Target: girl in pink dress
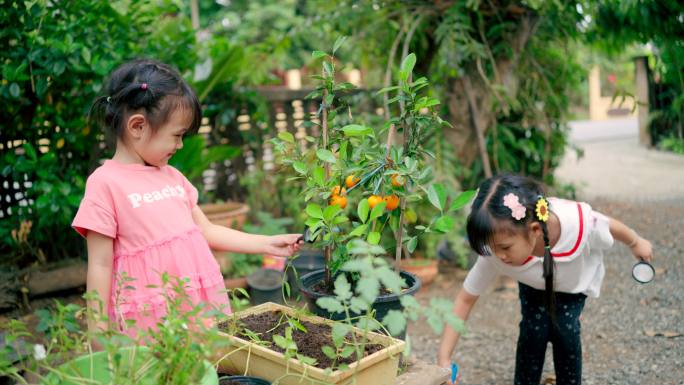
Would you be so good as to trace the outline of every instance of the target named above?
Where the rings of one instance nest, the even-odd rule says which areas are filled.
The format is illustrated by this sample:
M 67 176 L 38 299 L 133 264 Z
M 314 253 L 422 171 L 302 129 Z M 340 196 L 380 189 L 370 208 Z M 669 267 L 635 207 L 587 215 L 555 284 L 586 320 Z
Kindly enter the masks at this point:
M 210 250 L 290 256 L 298 249 L 299 234 L 268 236 L 249 234 L 211 223 L 197 205 L 198 192 L 180 172 L 168 164 L 168 160 L 183 145 L 182 138 L 185 133 L 198 131 L 202 114 L 196 94 L 174 69 L 164 64 L 149 60 L 138 60 L 124 64 L 113 72 L 106 88 L 106 94 L 94 102 L 90 114 L 116 138 L 116 150 L 112 159 L 106 161 L 89 176 L 84 197 L 72 225 L 87 240 L 88 256 L 87 290 L 96 292 L 103 301 L 110 320 L 132 337 L 139 331 L 155 326 L 165 314 L 165 297 L 162 291 L 162 274 L 185 279 L 187 296 L 195 303 L 203 302 L 229 315 L 230 305 L 219 266 Z M 91 329 L 112 327 L 102 322 L 88 325 Z M 97 311 L 96 303 L 90 305 Z

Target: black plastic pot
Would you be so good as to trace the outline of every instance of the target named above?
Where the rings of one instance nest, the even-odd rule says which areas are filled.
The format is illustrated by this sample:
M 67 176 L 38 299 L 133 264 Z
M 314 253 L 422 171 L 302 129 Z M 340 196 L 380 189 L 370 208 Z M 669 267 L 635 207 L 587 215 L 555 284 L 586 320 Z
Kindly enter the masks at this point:
M 247 282 L 250 294 L 250 297 L 252 304 L 256 305 L 268 302 L 283 303 L 282 292 L 283 276 L 283 272 L 270 269 L 261 269 L 256 271 L 247 277 Z
M 299 292 L 299 288 L 301 284 L 301 277 L 311 272 L 325 268 L 325 258 L 323 250 L 311 249 L 306 250 L 301 250 L 296 258 L 291 258 L 290 265 L 287 269 L 288 280 L 292 297 L 296 297 Z
M 399 273 L 409 287 L 398 294 L 393 293 L 379 296 L 374 302 L 372 306 L 375 312 L 375 318 L 381 321 L 390 310 L 403 310 L 400 300 L 402 296 L 409 295 L 415 295 L 422 285 L 420 279 L 414 275 L 404 270 Z M 313 291 L 312 287 L 323 280 L 325 276 L 325 270 L 321 269 L 307 274 L 301 277 L 301 283 L 300 290 L 303 296 L 306 300 L 309 308 L 315 314 L 328 319 L 337 320 L 341 320 L 345 318 L 344 313 L 337 313 L 333 314 L 319 307 L 316 302 L 319 298 L 331 295 Z M 393 337 L 404 339 L 406 334 L 405 331 Z
M 271 385 L 271 382 L 257 377 L 243 376 L 223 376 L 219 378 L 219 385 Z

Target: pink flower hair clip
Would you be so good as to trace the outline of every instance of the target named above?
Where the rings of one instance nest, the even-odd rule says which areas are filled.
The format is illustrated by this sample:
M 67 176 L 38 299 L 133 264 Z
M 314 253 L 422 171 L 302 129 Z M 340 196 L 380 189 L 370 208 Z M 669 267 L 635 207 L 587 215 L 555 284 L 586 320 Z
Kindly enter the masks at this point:
M 512 193 L 508 193 L 510 194 L 505 195 L 503 201 L 504 206 L 508 207 L 512 211 L 511 216 L 517 220 L 521 220 L 525 217 L 526 209 L 519 201 L 519 197 Z

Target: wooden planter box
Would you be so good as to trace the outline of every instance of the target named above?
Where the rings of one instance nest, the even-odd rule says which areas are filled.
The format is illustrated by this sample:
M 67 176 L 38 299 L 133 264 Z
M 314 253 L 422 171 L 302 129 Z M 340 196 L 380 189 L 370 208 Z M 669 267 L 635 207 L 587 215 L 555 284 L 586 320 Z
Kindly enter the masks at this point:
M 339 384 L 372 385 L 393 385 L 398 372 L 399 356 L 405 347 L 405 342 L 388 336 L 376 333 L 369 333 L 369 342 L 382 344 L 385 348 L 349 365 L 347 370 L 336 370 L 331 372 L 304 364 L 293 358 L 287 362 L 283 354 L 245 340 L 223 333 L 219 333 L 230 340 L 231 345 L 223 350 L 216 358 L 224 357 L 219 363 L 219 371 L 236 375 L 246 375 L 259 377 L 272 382 L 278 380 L 278 384 L 288 385 Z M 235 314 L 240 318 L 253 314 L 274 311 L 281 311 L 286 314 L 295 315 L 295 310 L 288 307 L 272 303 L 266 303 Z M 330 324 L 334 322 L 317 316 L 304 316 L 301 320 L 321 324 Z M 354 331 L 361 333 L 361 329 L 353 328 Z

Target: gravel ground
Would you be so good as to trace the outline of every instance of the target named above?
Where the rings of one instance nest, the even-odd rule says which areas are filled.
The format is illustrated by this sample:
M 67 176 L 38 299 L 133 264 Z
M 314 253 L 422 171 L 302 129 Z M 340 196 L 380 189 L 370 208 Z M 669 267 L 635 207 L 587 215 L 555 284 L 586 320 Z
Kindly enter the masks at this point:
M 622 244 L 616 245 L 605 254 L 606 273 L 600 298 L 588 299 L 582 317 L 583 369 L 583 384 L 608 384 L 633 385 L 667 384 L 684 385 L 684 259 L 684 247 L 680 242 L 684 237 L 684 199 L 616 203 L 598 199 L 589 202 L 597 210 L 621 220 L 634 228 L 654 244 L 656 279 L 649 284 L 640 285 L 631 278 L 631 268 L 635 261 L 628 249 Z M 511 384 L 513 380 L 516 342 L 520 317 L 516 283 L 503 281 L 479 300 L 472 312 L 467 324 L 468 334 L 462 337 L 453 356 L 461 368 L 462 384 Z M 429 362 L 435 362 L 439 339 L 424 322 L 410 325 L 409 332 L 412 344 L 412 356 Z M 466 272 L 445 268 L 435 282 L 418 296 L 423 303 L 432 296 L 454 297 L 462 284 Z M 555 384 L 551 350 L 549 345 L 542 377 L 543 383 Z

